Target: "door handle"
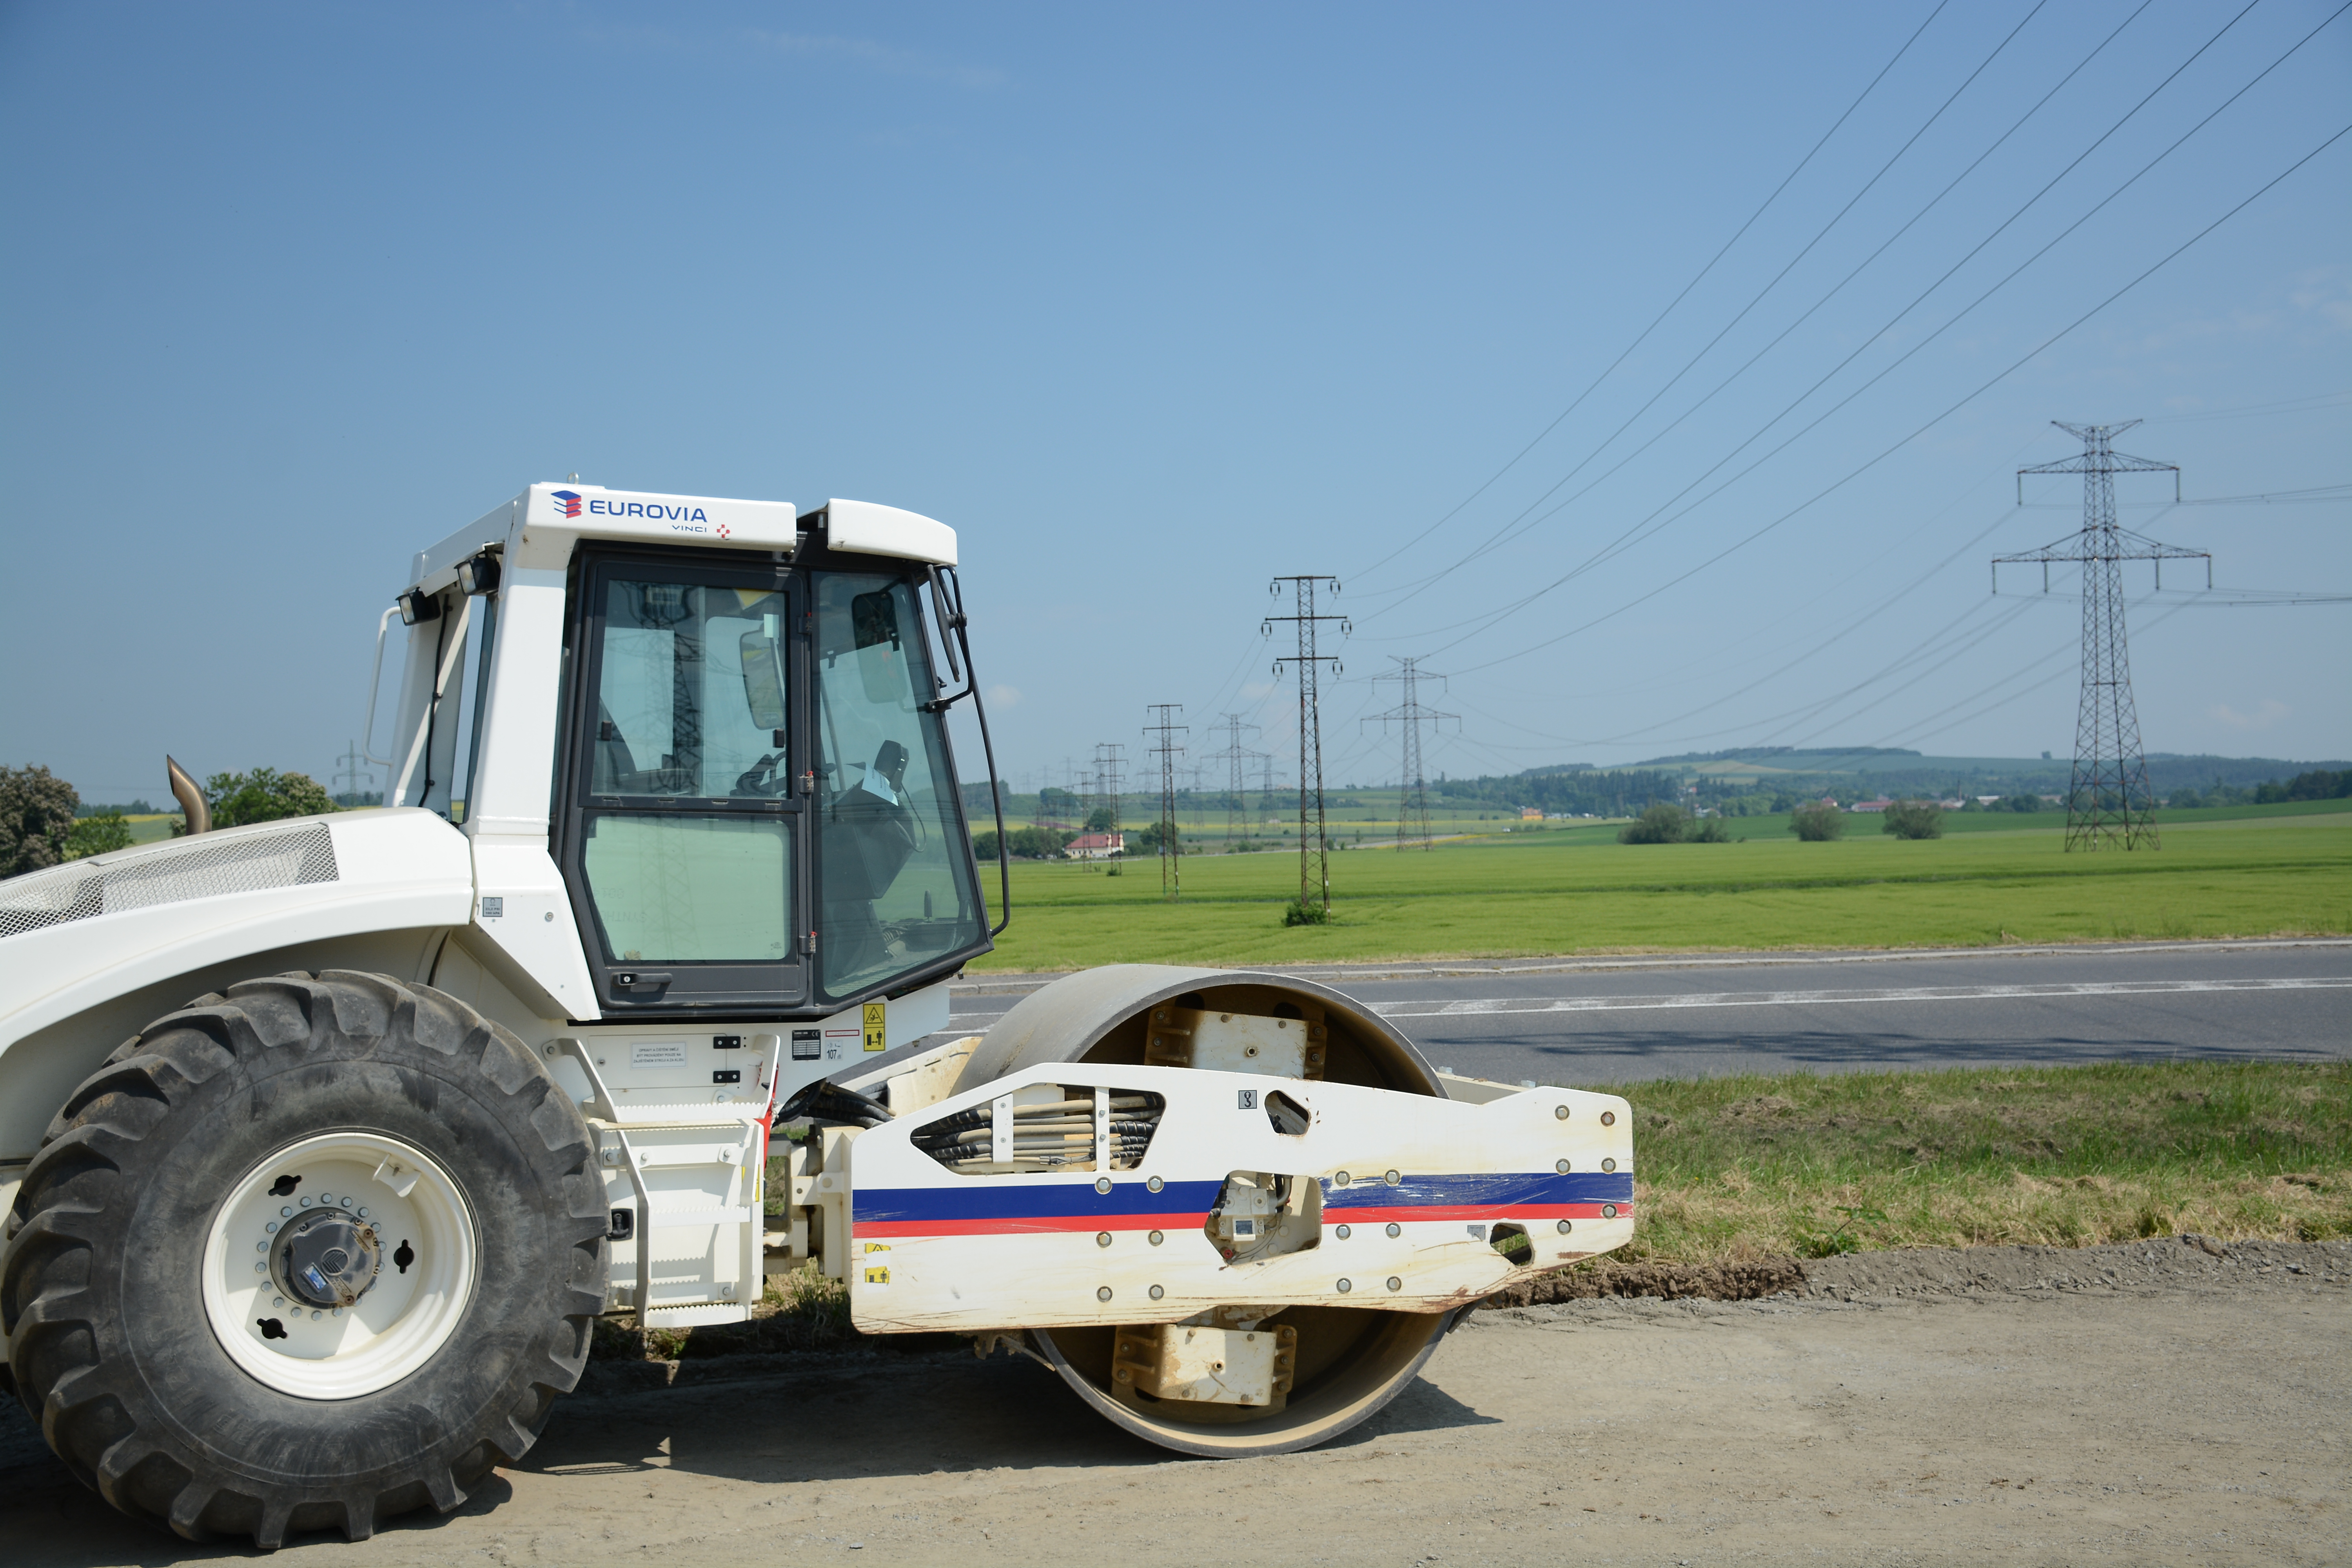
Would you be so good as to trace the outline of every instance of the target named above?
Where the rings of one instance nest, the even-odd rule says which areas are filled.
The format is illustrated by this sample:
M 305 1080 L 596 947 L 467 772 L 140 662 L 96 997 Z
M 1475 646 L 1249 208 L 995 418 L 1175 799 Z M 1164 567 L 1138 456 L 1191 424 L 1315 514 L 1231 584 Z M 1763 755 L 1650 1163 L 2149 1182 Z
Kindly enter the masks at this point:
M 674 978 L 671 973 L 646 972 L 622 972 L 614 975 L 614 984 L 617 991 L 657 991 L 667 988 Z

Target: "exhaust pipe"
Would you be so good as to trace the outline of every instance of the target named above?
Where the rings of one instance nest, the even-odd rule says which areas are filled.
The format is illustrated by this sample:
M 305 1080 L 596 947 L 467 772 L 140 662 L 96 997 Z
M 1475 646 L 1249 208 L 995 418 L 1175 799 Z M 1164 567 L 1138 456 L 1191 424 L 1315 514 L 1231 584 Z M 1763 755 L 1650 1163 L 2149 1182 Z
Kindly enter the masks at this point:
M 184 813 L 186 834 L 191 836 L 209 831 L 211 825 L 209 809 L 201 789 L 191 776 L 167 753 L 166 762 L 171 791 Z

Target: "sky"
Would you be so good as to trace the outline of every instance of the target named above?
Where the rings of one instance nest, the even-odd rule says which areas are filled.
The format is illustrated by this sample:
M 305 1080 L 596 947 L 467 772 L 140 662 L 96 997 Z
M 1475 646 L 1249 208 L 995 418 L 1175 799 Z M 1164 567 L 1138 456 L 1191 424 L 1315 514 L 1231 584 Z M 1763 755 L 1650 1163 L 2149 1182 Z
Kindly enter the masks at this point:
M 165 751 L 200 774 L 268 765 L 332 780 L 363 722 L 376 624 L 415 552 L 540 479 L 814 504 L 844 495 L 923 511 L 955 526 L 1001 773 L 1024 787 L 1064 781 L 1108 742 L 1142 759 L 1149 703 L 1182 704 L 1183 783 L 1238 738 L 1295 778 L 1297 700 L 1273 577 L 1325 574 L 1323 766 L 1331 784 L 1391 782 L 1402 769 L 1397 658 L 1421 659 L 1426 771 L 1457 775 L 1757 745 L 1907 746 L 1937 755 L 2064 756 L 2073 742 L 2080 612 L 2071 576 L 1989 564 L 2078 529 L 2082 482 L 2013 475 L 2081 449 L 2051 422 L 2139 425 L 2116 445 L 2181 469 L 2117 480 L 2126 525 L 2214 562 L 2126 568 L 2137 705 L 2147 750 L 2327 760 L 2352 743 L 2352 17 L 2306 0 L 1898 0 L 1874 5 L 1181 6 L 0 4 L 0 764 L 46 763 L 93 800 L 163 799 Z M 961 772 L 984 774 L 964 716 Z

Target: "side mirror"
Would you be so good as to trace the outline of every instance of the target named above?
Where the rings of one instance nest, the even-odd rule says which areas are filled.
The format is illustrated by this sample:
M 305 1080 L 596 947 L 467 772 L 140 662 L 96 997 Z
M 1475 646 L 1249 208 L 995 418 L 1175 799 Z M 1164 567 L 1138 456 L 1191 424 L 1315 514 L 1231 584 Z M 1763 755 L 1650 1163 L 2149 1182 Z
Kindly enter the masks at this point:
M 782 671 L 781 638 L 764 629 L 744 632 L 739 645 L 746 700 L 755 728 L 781 732 L 786 726 L 784 686 Z

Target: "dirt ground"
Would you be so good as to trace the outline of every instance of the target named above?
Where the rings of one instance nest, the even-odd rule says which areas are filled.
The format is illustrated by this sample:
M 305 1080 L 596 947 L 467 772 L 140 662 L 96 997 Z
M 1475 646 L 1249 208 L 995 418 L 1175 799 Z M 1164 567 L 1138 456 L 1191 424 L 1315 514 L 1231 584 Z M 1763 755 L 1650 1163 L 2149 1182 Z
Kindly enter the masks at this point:
M 611 1375 L 562 1405 L 526 1466 L 499 1475 L 453 1516 L 394 1521 L 372 1542 L 300 1541 L 280 1559 L 317 1564 L 847 1563 L 1502 1564 L 1573 1560 L 1637 1563 L 2314 1563 L 2352 1561 L 2352 1244 L 2201 1246 L 2179 1237 L 2126 1247 L 1868 1254 L 1809 1265 L 1804 1290 L 1742 1302 L 1603 1299 L 1481 1311 L 1455 1331 L 1415 1385 L 1376 1418 L 1321 1450 L 1258 1461 L 1187 1460 L 1132 1440 L 1098 1421 L 1032 1361 L 927 1352 L 687 1363 L 672 1386 L 626 1390 Z M 176 1562 L 215 1555 L 118 1519 L 61 1471 L 13 1403 L 0 1424 L 0 1557 L 16 1568 Z

